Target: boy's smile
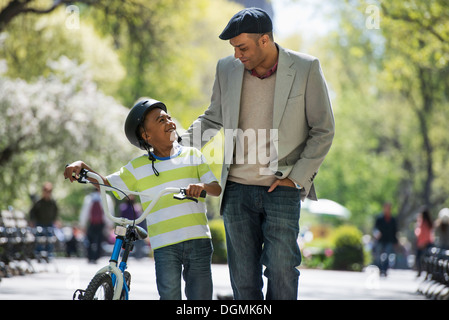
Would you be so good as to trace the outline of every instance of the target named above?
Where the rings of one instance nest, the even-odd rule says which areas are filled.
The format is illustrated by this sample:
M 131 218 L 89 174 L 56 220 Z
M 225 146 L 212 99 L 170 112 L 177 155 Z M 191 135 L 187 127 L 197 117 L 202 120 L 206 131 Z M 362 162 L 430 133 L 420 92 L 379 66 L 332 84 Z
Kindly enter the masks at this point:
M 171 117 L 163 110 L 159 108 L 155 108 L 148 113 L 145 118 L 144 125 L 144 131 L 142 134 L 142 138 L 148 142 L 153 148 L 155 156 L 165 157 L 170 156 L 172 152 L 174 142 L 177 141 L 176 124 L 173 122 Z

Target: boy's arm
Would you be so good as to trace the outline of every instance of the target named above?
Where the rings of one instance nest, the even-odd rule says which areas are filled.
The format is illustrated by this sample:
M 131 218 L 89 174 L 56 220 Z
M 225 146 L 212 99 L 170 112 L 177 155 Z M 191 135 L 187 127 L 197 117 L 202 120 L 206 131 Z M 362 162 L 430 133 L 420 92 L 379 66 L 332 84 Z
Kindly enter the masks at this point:
M 203 183 L 191 184 L 187 187 L 186 191 L 186 195 L 191 197 L 198 198 L 203 190 L 205 190 L 208 195 L 213 196 L 219 196 L 221 193 L 221 187 L 218 182 L 214 181 L 210 183 Z
M 67 165 L 64 171 L 64 175 L 65 179 L 69 179 L 71 182 L 76 181 L 79 177 L 81 170 L 84 169 L 90 171 L 99 175 L 103 181 L 104 185 L 110 186 L 109 182 L 100 174 L 91 169 L 89 166 L 82 161 L 76 161 L 69 165 Z M 94 184 L 94 186 L 98 189 L 100 189 L 98 185 Z M 96 181 L 92 179 L 88 180 L 95 183 Z

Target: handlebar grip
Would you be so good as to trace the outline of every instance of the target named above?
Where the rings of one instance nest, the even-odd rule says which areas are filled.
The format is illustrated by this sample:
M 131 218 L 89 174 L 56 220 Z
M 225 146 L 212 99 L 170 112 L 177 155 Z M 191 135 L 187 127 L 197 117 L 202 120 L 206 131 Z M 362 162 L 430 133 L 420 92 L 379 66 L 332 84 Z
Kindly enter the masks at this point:
M 78 183 L 81 183 L 86 184 L 87 182 L 87 174 L 89 171 L 85 169 L 81 169 L 80 174 L 78 179 L 76 179 Z M 67 167 L 70 165 L 68 164 L 67 163 L 65 167 Z M 74 178 L 76 177 L 74 176 L 73 176 Z
M 81 169 L 79 179 L 76 180 L 80 183 L 85 183 L 83 184 L 87 183 L 88 179 L 87 181 L 87 174 L 89 171 L 85 169 Z
M 197 201 L 199 200 L 193 197 L 186 196 L 186 189 L 182 188 L 181 187 L 179 195 L 178 193 L 173 196 L 175 199 L 182 200 L 191 200 L 195 202 L 199 202 Z M 207 194 L 205 190 L 202 190 L 201 194 L 200 192 L 200 197 L 203 198 L 205 198 Z

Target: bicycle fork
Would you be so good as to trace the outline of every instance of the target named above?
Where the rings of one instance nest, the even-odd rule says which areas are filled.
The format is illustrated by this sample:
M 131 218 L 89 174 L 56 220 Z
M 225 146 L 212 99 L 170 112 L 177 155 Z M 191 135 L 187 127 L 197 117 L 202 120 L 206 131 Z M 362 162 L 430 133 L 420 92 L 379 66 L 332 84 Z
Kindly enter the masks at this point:
M 124 275 L 127 267 L 127 261 L 128 257 L 132 244 L 130 241 L 125 241 L 123 237 L 117 236 L 113 251 L 109 262 L 109 266 L 104 267 L 111 272 L 112 283 L 114 288 L 114 294 L 113 299 L 116 300 L 120 299 L 123 291 L 125 300 L 128 300 L 129 296 L 129 288 Z M 121 261 L 119 267 L 117 267 L 119 257 L 123 244 L 125 243 L 124 249 L 124 253 Z M 103 271 L 100 269 L 99 273 Z

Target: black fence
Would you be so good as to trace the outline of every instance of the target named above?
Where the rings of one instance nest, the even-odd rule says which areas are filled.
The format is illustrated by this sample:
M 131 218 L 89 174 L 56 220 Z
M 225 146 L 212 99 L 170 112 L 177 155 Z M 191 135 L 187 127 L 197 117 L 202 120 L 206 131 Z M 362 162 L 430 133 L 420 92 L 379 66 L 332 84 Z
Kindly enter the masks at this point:
M 430 299 L 441 300 L 449 300 L 449 250 L 436 247 L 428 248 L 422 258 L 422 265 L 425 272 L 425 278 L 418 288 L 418 292 Z
M 51 255 L 55 253 L 58 249 L 58 240 L 53 231 L 52 227 L 47 228 L 39 227 L 31 228 L 23 212 L 14 210 L 2 210 L 0 218 L 0 279 L 4 277 L 11 277 L 17 275 L 22 275 L 35 272 L 33 262 L 42 263 L 48 263 Z

